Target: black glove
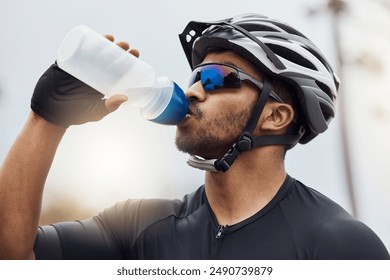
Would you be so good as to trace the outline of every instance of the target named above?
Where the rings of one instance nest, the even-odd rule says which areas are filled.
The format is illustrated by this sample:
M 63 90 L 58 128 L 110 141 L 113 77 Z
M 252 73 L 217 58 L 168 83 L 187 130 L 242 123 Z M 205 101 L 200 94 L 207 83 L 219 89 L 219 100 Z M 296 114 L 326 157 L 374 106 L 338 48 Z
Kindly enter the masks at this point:
M 59 68 L 56 62 L 43 74 L 37 83 L 31 101 L 31 109 L 40 116 L 51 123 L 67 127 L 71 125 L 80 124 L 92 121 L 97 121 L 101 119 L 109 113 L 108 109 L 105 107 L 105 103 L 103 99 L 104 95 Z

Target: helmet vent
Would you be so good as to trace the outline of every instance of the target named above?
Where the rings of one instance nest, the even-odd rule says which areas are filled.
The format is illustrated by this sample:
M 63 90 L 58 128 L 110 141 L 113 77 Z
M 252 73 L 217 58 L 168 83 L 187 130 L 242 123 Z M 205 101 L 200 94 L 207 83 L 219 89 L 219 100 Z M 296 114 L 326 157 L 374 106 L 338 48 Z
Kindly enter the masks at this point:
M 290 40 L 284 37 L 276 35 L 267 35 L 263 37 L 266 38 L 270 38 L 274 40 L 285 41 L 283 42 L 289 41 L 290 41 Z
M 320 89 L 324 92 L 330 97 L 332 97 L 331 91 L 328 86 L 327 86 L 323 83 L 317 80 L 315 80 L 315 82 Z
M 320 54 L 312 49 L 305 46 L 302 47 L 304 48 L 317 58 L 324 66 L 324 67 L 329 70 L 328 71 L 332 73 L 333 71 L 330 67 L 330 65 L 325 61 L 321 55 L 322 54 Z
M 282 57 L 287 60 L 306 68 L 308 68 L 317 71 L 317 68 L 308 60 L 303 57 L 297 53 L 289 49 L 282 46 L 268 43 L 266 45 L 276 54 Z
M 186 39 L 187 43 L 190 43 L 193 39 L 196 34 L 197 33 L 193 30 L 192 30 L 186 35 Z
M 255 24 L 246 23 L 244 24 L 239 24 L 239 26 L 245 29 L 249 32 L 260 31 L 267 31 L 278 32 L 280 31 L 276 29 L 271 26 L 266 25 L 262 24 L 263 25 Z
M 279 22 L 274 21 L 273 24 L 277 26 L 286 32 L 290 34 L 293 34 L 307 39 L 307 37 L 303 35 L 303 34 L 291 27 Z

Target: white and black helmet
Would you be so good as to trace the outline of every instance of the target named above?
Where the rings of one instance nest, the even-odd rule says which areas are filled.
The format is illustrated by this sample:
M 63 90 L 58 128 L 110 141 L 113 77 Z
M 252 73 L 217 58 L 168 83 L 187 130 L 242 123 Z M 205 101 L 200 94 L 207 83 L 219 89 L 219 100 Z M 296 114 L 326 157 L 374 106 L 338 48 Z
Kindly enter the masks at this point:
M 250 61 L 261 71 L 272 79 L 279 79 L 290 85 L 294 91 L 294 98 L 303 117 L 301 121 L 303 128 L 302 133 L 293 140 L 303 144 L 310 141 L 319 134 L 325 131 L 335 115 L 335 105 L 339 83 L 339 80 L 324 56 L 316 46 L 305 36 L 287 24 L 258 14 L 243 14 L 235 17 L 213 22 L 190 22 L 179 37 L 188 60 L 192 68 L 201 63 L 209 47 L 214 47 L 231 50 Z

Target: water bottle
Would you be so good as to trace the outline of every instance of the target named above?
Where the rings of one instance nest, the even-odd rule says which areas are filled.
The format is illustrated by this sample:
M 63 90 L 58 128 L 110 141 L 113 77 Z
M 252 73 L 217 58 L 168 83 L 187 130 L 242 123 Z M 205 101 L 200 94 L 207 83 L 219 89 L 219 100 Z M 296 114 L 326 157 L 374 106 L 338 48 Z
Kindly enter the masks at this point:
M 167 77 L 157 77 L 155 69 L 131 54 L 121 48 L 87 26 L 77 26 L 67 34 L 60 46 L 57 57 L 57 63 L 60 68 L 108 97 L 120 93 L 127 95 L 128 99 L 127 103 L 134 107 L 138 107 L 145 118 L 156 123 L 174 125 L 180 123 L 184 118 L 188 111 L 188 101 L 180 87 Z

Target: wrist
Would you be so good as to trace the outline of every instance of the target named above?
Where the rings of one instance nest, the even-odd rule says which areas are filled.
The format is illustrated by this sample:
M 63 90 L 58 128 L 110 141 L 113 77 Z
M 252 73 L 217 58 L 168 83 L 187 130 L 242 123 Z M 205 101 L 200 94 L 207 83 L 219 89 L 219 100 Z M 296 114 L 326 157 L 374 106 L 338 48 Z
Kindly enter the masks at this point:
M 29 117 L 28 121 L 37 126 L 43 129 L 48 130 L 62 134 L 68 129 L 66 128 L 68 127 L 55 124 L 48 121 L 33 111 L 31 111 Z

